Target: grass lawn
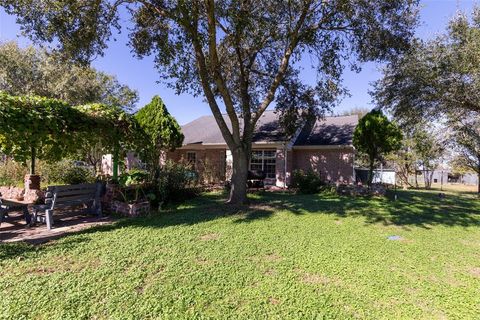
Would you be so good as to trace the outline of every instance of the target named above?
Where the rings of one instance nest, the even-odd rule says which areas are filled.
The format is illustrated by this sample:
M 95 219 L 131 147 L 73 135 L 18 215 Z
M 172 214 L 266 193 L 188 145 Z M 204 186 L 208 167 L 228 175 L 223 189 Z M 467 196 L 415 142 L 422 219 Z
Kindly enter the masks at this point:
M 399 191 L 399 200 L 351 198 L 333 196 L 276 194 L 268 193 L 251 195 L 252 205 L 248 208 L 234 208 L 224 205 L 222 194 L 207 194 L 175 209 L 146 218 L 119 221 L 111 226 L 99 227 L 40 246 L 21 244 L 0 244 L 0 318 L 18 319 L 27 318 L 51 319 L 94 318 L 142 319 L 219 318 L 277 319 L 304 318 L 346 319 L 351 318 L 480 319 L 480 201 L 473 195 L 448 192 L 445 201 L 440 201 L 436 192 L 416 191 Z M 387 240 L 392 235 L 400 236 L 400 240 Z

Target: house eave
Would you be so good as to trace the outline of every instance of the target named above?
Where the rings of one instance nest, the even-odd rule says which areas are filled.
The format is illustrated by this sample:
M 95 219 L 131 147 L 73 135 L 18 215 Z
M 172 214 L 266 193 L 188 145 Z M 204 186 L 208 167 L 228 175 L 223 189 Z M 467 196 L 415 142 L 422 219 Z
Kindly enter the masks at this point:
M 177 148 L 177 150 L 191 150 L 214 149 L 224 149 L 229 148 L 223 143 L 212 143 L 208 144 L 198 143 L 194 143 L 192 144 L 186 144 L 181 147 Z
M 227 145 L 224 143 L 193 143 L 191 144 L 186 144 L 181 147 L 180 147 L 176 149 L 183 150 L 188 150 L 195 149 L 193 150 L 212 149 L 229 149 Z M 269 142 L 266 141 L 262 142 L 256 142 L 252 143 L 252 147 L 253 149 L 264 148 L 279 148 L 284 146 L 286 142 Z
M 339 150 L 343 149 L 354 150 L 354 147 L 351 145 L 303 145 L 295 146 L 295 145 L 291 148 L 294 150 L 319 150 L 317 149 L 324 150 Z

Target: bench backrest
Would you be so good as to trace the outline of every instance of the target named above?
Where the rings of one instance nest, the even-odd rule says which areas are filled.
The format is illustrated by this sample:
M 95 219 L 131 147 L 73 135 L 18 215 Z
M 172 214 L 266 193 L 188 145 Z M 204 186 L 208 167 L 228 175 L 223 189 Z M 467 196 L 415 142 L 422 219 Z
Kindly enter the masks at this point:
M 53 186 L 48 187 L 45 196 L 45 204 L 50 205 L 52 209 L 62 206 L 73 206 L 77 205 L 90 203 L 94 202 L 94 205 L 98 205 L 100 200 L 101 184 L 97 183 L 98 184 L 79 184 L 75 185 Z

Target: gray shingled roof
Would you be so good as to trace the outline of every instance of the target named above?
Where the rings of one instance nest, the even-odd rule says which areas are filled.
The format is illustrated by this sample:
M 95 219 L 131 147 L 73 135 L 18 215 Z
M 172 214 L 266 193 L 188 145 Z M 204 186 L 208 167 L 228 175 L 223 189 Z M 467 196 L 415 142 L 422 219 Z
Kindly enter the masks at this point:
M 346 117 L 328 117 L 321 121 L 317 121 L 310 135 L 304 129 L 294 145 L 298 145 L 300 137 L 305 142 L 302 145 L 312 145 L 317 142 L 320 144 L 346 144 L 351 143 L 353 129 L 358 121 L 358 117 L 354 116 Z M 224 144 L 225 142 L 214 118 L 212 114 L 211 116 L 203 116 L 193 121 L 182 126 L 182 131 L 185 137 L 184 141 L 184 145 L 193 144 Z M 253 142 L 257 143 L 262 142 L 284 142 L 284 136 L 279 125 L 278 116 L 274 111 L 266 111 L 259 120 L 257 124 L 257 128 L 254 135 Z M 227 115 L 223 116 L 229 128 L 231 128 L 231 124 Z M 319 135 L 325 135 L 329 137 L 328 139 L 320 139 Z M 352 124 L 353 128 L 347 129 Z
M 294 145 L 297 146 L 331 145 L 352 145 L 353 133 L 358 121 L 358 115 L 348 116 L 326 117 L 325 119 L 316 121 L 313 126 L 305 126 L 296 141 Z

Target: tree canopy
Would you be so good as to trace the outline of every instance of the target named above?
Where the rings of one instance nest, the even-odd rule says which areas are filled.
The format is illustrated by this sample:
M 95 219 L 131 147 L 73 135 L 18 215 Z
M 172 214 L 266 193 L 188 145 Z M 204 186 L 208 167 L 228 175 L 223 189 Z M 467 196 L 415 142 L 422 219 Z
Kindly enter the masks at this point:
M 33 40 L 58 44 L 58 50 L 86 63 L 97 55 L 103 54 L 114 29 L 120 30 L 120 12 L 130 13 L 133 23 L 130 29 L 130 43 L 138 57 L 152 55 L 162 78 L 178 92 L 189 92 L 195 95 L 203 94 L 210 107 L 223 136 L 233 156 L 233 169 L 230 203 L 246 202 L 246 181 L 253 134 L 258 120 L 275 99 L 281 112 L 287 110 L 290 117 L 298 110 L 299 115 L 311 115 L 332 106 L 345 90 L 341 85 L 341 75 L 346 65 L 357 70 L 359 62 L 389 59 L 408 48 L 416 21 L 416 0 L 376 0 L 342 1 L 299 0 L 295 1 L 249 0 L 205 1 L 189 0 L 167 1 L 133 0 L 83 2 L 62 0 L 52 2 L 0 0 L 8 13 L 15 14 L 23 29 Z M 317 76 L 315 85 L 308 85 L 300 78 L 301 60 L 309 57 Z M 308 105 L 291 103 L 308 100 Z M 222 116 L 222 108 L 226 109 L 227 117 Z M 301 112 L 306 107 L 310 112 Z
M 159 149 L 172 150 L 182 145 L 183 139 L 183 135 L 177 122 L 173 116 L 171 116 L 162 100 L 159 96 L 154 96 L 149 104 L 146 105 L 137 112 L 135 116 L 140 126 L 150 139 L 150 143 Z
M 403 137 L 401 143 L 401 147 L 397 150 L 386 156 L 387 161 L 395 170 L 396 178 L 399 183 L 405 188 L 410 187 L 414 187 L 410 179 L 413 175 L 415 177 L 416 187 L 418 187 L 417 172 L 418 165 L 417 156 L 415 150 L 415 141 L 412 136 L 412 133 L 408 131 L 407 132 L 403 131 Z
M 113 76 L 97 70 L 91 67 L 72 62 L 43 49 L 38 49 L 32 46 L 22 48 L 15 42 L 0 43 L 0 90 L 12 95 L 33 95 L 60 99 L 72 105 L 91 103 L 101 103 L 120 106 L 128 110 L 133 109 L 138 100 L 138 93 L 127 86 L 122 84 Z
M 371 185 L 373 178 L 373 172 L 376 162 L 389 153 L 397 150 L 401 147 L 402 137 L 402 132 L 396 124 L 388 120 L 388 119 L 380 110 L 373 110 L 360 119 L 353 136 L 353 144 L 358 151 L 366 155 L 369 160 L 369 173 L 368 184 Z
M 418 122 L 426 119 L 453 118 L 463 117 L 465 112 L 480 112 L 480 9 L 476 8 L 473 12 L 471 20 L 463 13 L 458 14 L 451 21 L 445 35 L 440 35 L 431 41 L 425 42 L 418 41 L 407 53 L 397 59 L 390 62 L 384 69 L 384 77 L 376 83 L 374 94 L 379 106 L 392 112 L 395 118 L 403 121 Z

